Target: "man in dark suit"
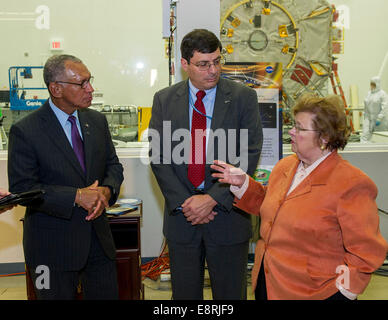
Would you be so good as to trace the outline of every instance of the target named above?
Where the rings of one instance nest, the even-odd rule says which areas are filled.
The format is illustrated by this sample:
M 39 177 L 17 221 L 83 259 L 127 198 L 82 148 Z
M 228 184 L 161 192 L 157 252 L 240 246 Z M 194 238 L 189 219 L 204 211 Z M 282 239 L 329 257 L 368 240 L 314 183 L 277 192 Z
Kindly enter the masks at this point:
M 215 158 L 244 167 L 250 175 L 254 172 L 259 158 L 262 142 L 262 130 L 259 115 L 257 95 L 255 91 L 241 84 L 221 78 L 221 43 L 213 33 L 203 29 L 197 29 L 187 34 L 183 39 L 181 45 L 182 58 L 180 63 L 190 78 L 155 93 L 149 130 L 151 166 L 165 199 L 164 225 L 163 229 L 168 245 L 173 295 L 173 299 L 203 299 L 203 291 L 205 258 L 208 266 L 214 299 L 246 299 L 246 273 L 248 253 L 248 242 L 251 235 L 251 223 L 248 215 L 233 208 L 233 196 L 226 185 L 221 184 L 211 177 L 210 165 Z
M 115 152 L 105 116 L 88 108 L 91 104 L 93 91 L 91 74 L 85 65 L 78 58 L 68 55 L 60 55 L 49 58 L 44 67 L 44 79 L 51 96 L 44 105 L 12 126 L 9 137 L 8 168 L 9 188 L 12 193 L 42 188 L 45 192 L 42 200 L 27 206 L 24 222 L 23 244 L 26 263 L 30 272 L 38 299 L 75 299 L 77 284 L 81 281 L 84 299 L 118 299 L 118 292 L 115 259 L 115 247 L 105 211 L 105 207 L 112 205 L 117 199 L 123 179 L 123 169 Z M 49 279 L 45 277 L 44 270 L 49 271 Z

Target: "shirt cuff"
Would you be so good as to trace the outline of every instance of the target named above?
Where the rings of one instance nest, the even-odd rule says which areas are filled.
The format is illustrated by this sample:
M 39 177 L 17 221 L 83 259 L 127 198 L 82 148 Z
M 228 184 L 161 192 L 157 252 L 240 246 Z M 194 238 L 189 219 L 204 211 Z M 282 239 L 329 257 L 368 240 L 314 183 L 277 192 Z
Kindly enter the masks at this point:
M 241 199 L 245 193 L 248 188 L 249 184 L 249 177 L 246 173 L 245 177 L 246 177 L 244 182 L 241 188 L 236 186 L 231 185 L 230 187 L 230 191 L 239 199 Z
M 355 300 L 357 298 L 357 294 L 355 294 L 345 289 L 340 285 L 338 285 L 338 288 L 341 293 L 342 294 L 347 298 L 351 300 Z

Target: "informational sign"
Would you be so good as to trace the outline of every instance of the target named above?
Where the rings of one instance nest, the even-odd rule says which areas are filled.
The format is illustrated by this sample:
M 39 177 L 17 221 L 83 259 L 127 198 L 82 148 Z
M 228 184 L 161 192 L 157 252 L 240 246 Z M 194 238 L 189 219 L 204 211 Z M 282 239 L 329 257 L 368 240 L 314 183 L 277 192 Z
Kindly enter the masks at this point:
M 279 110 L 281 87 L 282 71 L 282 67 L 280 63 L 266 63 L 262 62 L 254 63 L 246 62 L 238 63 L 235 62 L 231 63 L 227 63 L 223 66 L 222 73 L 222 77 L 234 80 L 242 83 L 256 90 L 258 98 L 260 115 L 263 129 L 263 144 L 259 163 L 254 175 L 254 179 L 260 182 L 264 185 L 268 182 L 269 176 L 273 168 L 281 157 L 282 143 L 281 134 L 282 130 Z

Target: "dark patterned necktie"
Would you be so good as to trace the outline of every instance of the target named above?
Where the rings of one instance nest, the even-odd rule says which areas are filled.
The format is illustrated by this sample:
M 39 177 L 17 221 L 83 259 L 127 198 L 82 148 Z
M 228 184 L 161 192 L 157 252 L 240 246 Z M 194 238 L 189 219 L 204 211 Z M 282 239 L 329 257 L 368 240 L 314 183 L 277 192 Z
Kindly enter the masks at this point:
M 197 99 L 194 105 L 195 105 L 199 112 L 193 109 L 192 119 L 191 134 L 191 161 L 188 166 L 188 178 L 193 185 L 197 187 L 204 181 L 205 175 L 206 151 L 206 111 L 202 100 L 206 93 L 201 90 L 196 93 Z
M 71 126 L 71 137 L 73 148 L 74 151 L 77 157 L 84 172 L 86 172 L 84 151 L 83 142 L 80 136 L 77 126 L 76 122 L 76 118 L 74 116 L 70 115 L 68 119 L 69 122 L 70 120 Z

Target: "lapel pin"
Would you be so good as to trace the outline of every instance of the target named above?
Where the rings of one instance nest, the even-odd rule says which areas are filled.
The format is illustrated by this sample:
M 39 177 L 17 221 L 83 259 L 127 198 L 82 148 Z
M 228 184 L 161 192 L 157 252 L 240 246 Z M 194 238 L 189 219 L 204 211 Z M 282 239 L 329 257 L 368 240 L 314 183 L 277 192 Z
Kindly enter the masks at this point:
M 89 128 L 89 124 L 87 123 L 85 123 L 86 133 L 88 135 L 90 135 L 88 128 Z

